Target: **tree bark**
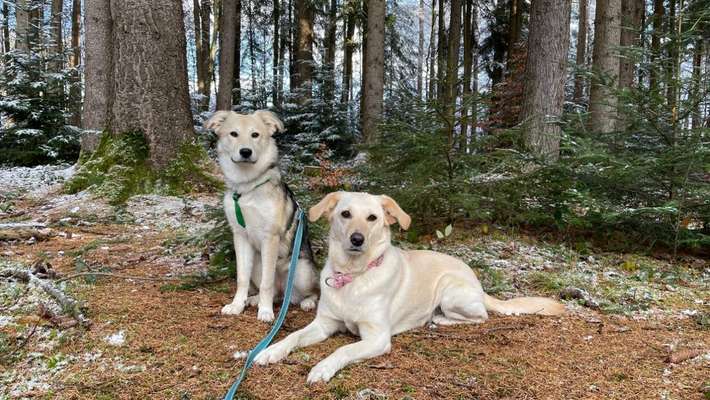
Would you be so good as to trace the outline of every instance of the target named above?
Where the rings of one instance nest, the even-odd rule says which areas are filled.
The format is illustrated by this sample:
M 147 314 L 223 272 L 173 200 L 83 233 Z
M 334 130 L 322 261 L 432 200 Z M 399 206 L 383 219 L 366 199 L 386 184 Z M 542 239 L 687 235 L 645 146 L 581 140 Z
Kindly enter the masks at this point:
M 201 15 L 201 6 L 199 0 L 193 0 L 193 19 L 195 43 L 195 55 L 196 81 L 197 93 L 201 94 L 204 89 L 204 76 L 202 59 L 203 55 L 202 48 L 202 38 Z
M 111 128 L 116 133 L 141 131 L 145 136 L 149 145 L 151 166 L 159 170 L 165 168 L 178 152 L 181 145 L 192 138 L 193 130 L 187 82 L 185 33 L 181 0 L 155 0 L 151 2 L 140 0 L 112 0 L 110 9 L 114 28 L 111 35 L 113 52 L 113 75 L 115 82 L 115 99 L 111 109 L 112 113 Z
M 448 126 L 447 131 L 450 149 L 454 144 L 455 140 L 455 125 L 456 127 L 455 115 L 457 99 L 459 55 L 461 32 L 461 0 L 451 0 L 450 17 L 447 56 L 445 86 L 445 96 L 443 102 L 446 112 Z
M 328 22 L 325 40 L 326 49 L 324 62 L 326 69 L 326 75 L 324 78 L 324 99 L 328 102 L 333 102 L 335 90 L 335 63 L 337 24 L 337 9 L 338 5 L 337 0 L 331 0 L 329 9 Z
M 680 18 L 676 19 L 676 7 L 677 5 L 675 0 L 669 0 L 668 30 L 668 35 L 670 40 L 667 46 L 668 52 L 668 57 L 666 65 L 666 97 L 667 103 L 672 115 L 672 123 L 675 125 L 677 113 L 677 101 L 676 99 L 678 83 L 676 77 L 676 73 L 679 68 L 680 60 L 679 58 L 680 54 L 678 48 L 680 39 L 680 32 L 676 32 L 676 28 L 681 22 Z
M 420 100 L 423 95 L 424 67 L 424 32 L 425 26 L 424 19 L 424 0 L 419 0 L 418 20 L 419 24 L 418 41 L 417 66 L 417 84 L 416 88 L 417 92 L 417 96 Z
M 72 0 L 71 28 L 71 44 L 72 50 L 68 65 L 72 68 L 70 75 L 69 99 L 70 105 L 70 110 L 71 114 L 69 118 L 69 124 L 76 126 L 81 126 L 81 98 L 82 94 L 81 85 L 81 77 L 79 67 L 81 62 L 80 31 L 81 9 L 81 0 Z
M 9 18 L 10 14 L 9 5 L 7 2 L 3 2 L 2 7 L 3 23 L 2 28 L 3 44 L 3 48 L 5 52 L 9 52 L 11 48 L 9 30 Z
M 362 129 L 364 139 L 366 143 L 373 143 L 377 138 L 377 125 L 381 118 L 383 110 L 384 66 L 385 18 L 386 7 L 385 0 L 367 0 L 367 44 L 365 64 L 366 66 L 366 84 L 364 103 L 364 109 Z
M 463 31 L 463 75 L 462 90 L 461 133 L 462 144 L 467 141 L 468 133 L 469 106 L 471 87 L 471 78 L 473 61 L 472 42 L 473 38 L 472 33 L 472 8 L 474 7 L 473 0 L 464 0 Z M 458 149 L 465 150 L 465 145 L 461 145 Z
M 525 74 L 525 86 L 521 120 L 525 123 L 524 138 L 525 145 L 533 154 L 546 162 L 555 162 L 559 159 L 560 127 L 558 123 L 563 111 L 567 53 L 569 45 L 569 32 L 571 5 L 571 0 L 533 0 L 531 5 L 529 41 Z
M 620 42 L 621 31 L 620 26 L 621 0 L 597 0 L 595 20 L 595 35 L 593 53 L 593 68 L 594 76 L 590 91 L 590 117 L 589 122 L 590 130 L 601 133 L 606 133 L 614 131 L 616 127 L 617 105 L 618 101 L 615 93 L 618 83 L 620 63 L 616 48 Z
M 663 31 L 663 17 L 665 13 L 664 2 L 663 0 L 654 0 L 654 11 L 652 23 L 653 27 L 651 47 L 651 55 L 650 78 L 649 76 L 651 92 L 656 92 L 658 89 L 658 62 L 660 55 L 660 42 Z
M 29 32 L 28 30 L 30 25 L 29 20 L 30 16 L 28 11 L 31 0 L 16 0 L 15 5 L 15 49 L 25 52 L 29 50 Z
M 100 131 L 111 129 L 111 111 L 113 106 L 114 92 L 114 79 L 112 41 L 113 23 L 111 17 L 110 0 L 85 0 L 85 59 L 84 74 L 85 84 L 82 121 L 82 127 L 87 130 Z M 98 144 L 98 135 L 89 133 L 82 137 L 81 148 L 83 152 L 93 152 Z
M 587 34 L 588 26 L 588 0 L 579 0 L 579 11 L 578 32 L 576 46 L 576 66 L 578 70 L 584 69 L 586 65 Z M 573 97 L 576 104 L 581 104 L 583 100 L 585 83 L 584 74 L 578 72 L 575 77 L 574 91 L 574 95 Z
M 444 84 L 447 58 L 446 57 L 446 47 L 447 39 L 446 35 L 445 14 L 446 8 L 445 6 L 446 0 L 439 0 L 438 27 L 437 61 L 437 98 L 440 102 L 444 102 L 445 93 Z
M 510 72 L 514 69 L 512 65 L 513 60 L 516 49 L 519 43 L 522 27 L 522 11 L 520 5 L 520 0 L 509 0 L 509 21 L 508 40 L 507 63 L 507 68 Z
M 53 66 L 54 72 L 60 72 L 64 66 L 63 48 L 62 25 L 63 0 L 52 0 L 51 5 L 51 20 L 50 24 L 51 40 L 51 44 L 56 58 Z
M 352 85 L 353 63 L 353 55 L 357 44 L 353 43 L 355 27 L 355 18 L 352 11 L 350 9 L 344 19 L 345 28 L 344 31 L 344 65 L 342 91 L 341 99 L 342 103 L 348 103 L 352 97 Z
M 436 71 L 437 49 L 436 38 L 437 26 L 437 0 L 432 0 L 432 5 L 431 7 L 432 13 L 429 46 L 429 76 L 427 94 L 427 100 L 430 101 L 434 100 L 437 96 L 436 91 L 437 86 L 436 81 Z
M 691 96 L 691 104 L 693 104 L 693 109 L 691 119 L 691 125 L 692 129 L 698 129 L 702 127 L 701 110 L 701 101 L 700 94 L 702 79 L 702 74 L 703 44 L 703 38 L 698 38 L 695 42 L 693 54 L 692 86 Z
M 295 88 L 299 90 L 298 97 L 299 104 L 303 104 L 309 100 L 312 96 L 313 51 L 312 53 L 313 39 L 313 25 L 314 15 L 313 6 L 310 0 L 296 0 L 296 12 L 298 21 L 297 30 L 297 45 L 296 72 L 298 76 L 298 84 Z
M 200 21 L 200 35 L 199 39 L 200 43 L 197 58 L 198 91 L 203 97 L 200 104 L 201 110 L 207 110 L 209 106 L 211 91 L 212 74 L 211 51 L 211 25 L 212 5 L 211 0 L 201 0 L 199 15 Z
M 241 0 L 236 0 L 236 15 L 234 20 L 235 30 L 234 53 L 235 63 L 234 61 L 233 78 L 232 104 L 237 105 L 241 103 L 241 44 L 241 26 L 242 4 Z
M 620 44 L 622 48 L 634 47 L 639 45 L 640 41 L 641 22 L 644 4 L 638 0 L 622 0 L 622 28 L 620 40 Z M 635 65 L 634 60 L 625 55 L 620 61 L 619 84 L 619 89 L 630 88 L 634 85 L 635 71 Z
M 221 4 L 222 8 L 222 14 L 219 39 L 220 45 L 219 68 L 219 82 L 216 103 L 217 110 L 231 110 L 232 106 L 232 102 L 234 81 L 235 57 L 236 25 L 234 22 L 237 16 L 237 0 L 223 0 Z
M 280 91 L 279 82 L 280 55 L 281 55 L 280 25 L 281 11 L 279 0 L 273 0 L 273 51 L 272 74 L 272 79 L 273 83 L 272 88 L 272 101 L 275 106 L 279 106 Z

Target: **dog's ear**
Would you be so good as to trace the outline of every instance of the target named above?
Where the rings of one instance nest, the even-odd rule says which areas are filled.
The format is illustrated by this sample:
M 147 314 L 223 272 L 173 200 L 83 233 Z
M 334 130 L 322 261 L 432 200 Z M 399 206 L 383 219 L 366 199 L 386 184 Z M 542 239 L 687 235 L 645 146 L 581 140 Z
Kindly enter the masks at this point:
M 281 132 L 284 131 L 284 125 L 282 121 L 272 112 L 267 110 L 260 110 L 253 113 L 253 115 L 260 119 L 267 126 L 270 136 L 277 132 Z
M 310 208 L 309 213 L 309 221 L 314 222 L 320 218 L 325 214 L 328 217 L 339 201 L 341 197 L 342 192 L 332 192 L 327 195 L 317 204 Z
M 400 227 L 405 230 L 409 228 L 411 221 L 411 217 L 403 211 L 397 203 L 390 197 L 385 195 L 381 195 L 381 204 L 385 213 L 385 220 L 388 225 L 394 224 L 395 222 L 399 223 Z
M 214 131 L 218 130 L 222 125 L 228 116 L 230 115 L 231 111 L 217 111 L 208 119 L 204 125 L 206 129 Z

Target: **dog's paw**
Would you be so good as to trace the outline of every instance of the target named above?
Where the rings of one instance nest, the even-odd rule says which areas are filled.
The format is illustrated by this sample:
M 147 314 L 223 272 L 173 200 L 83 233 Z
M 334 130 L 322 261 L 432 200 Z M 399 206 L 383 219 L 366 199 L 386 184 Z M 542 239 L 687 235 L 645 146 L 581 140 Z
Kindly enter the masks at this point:
M 253 295 L 248 297 L 246 301 L 247 306 L 252 307 L 257 306 L 259 301 L 259 295 L 257 294 L 258 295 Z
M 314 309 L 316 306 L 316 301 L 315 296 L 311 296 L 304 299 L 300 302 L 300 308 L 305 311 L 309 311 Z
M 270 308 L 260 307 L 258 311 L 257 318 L 258 320 L 269 323 L 273 321 L 274 319 L 274 314 L 273 309 Z
M 244 304 L 242 303 L 237 302 L 233 302 L 231 303 L 226 305 L 221 309 L 221 313 L 225 315 L 237 315 L 241 314 L 244 309 Z
M 315 367 L 314 366 L 311 370 L 306 381 L 310 384 L 314 384 L 320 382 L 328 382 L 335 374 L 338 370 L 334 364 L 327 359 L 320 361 Z
M 286 357 L 287 354 L 277 345 L 274 345 L 269 347 L 257 355 L 257 356 L 254 360 L 255 363 L 259 365 L 266 365 L 278 362 L 279 361 Z

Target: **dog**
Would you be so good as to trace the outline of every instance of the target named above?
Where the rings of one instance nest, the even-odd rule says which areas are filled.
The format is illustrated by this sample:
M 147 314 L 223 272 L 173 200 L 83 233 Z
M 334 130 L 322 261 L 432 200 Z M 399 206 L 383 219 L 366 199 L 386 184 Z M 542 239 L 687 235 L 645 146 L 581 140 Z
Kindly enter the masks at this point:
M 293 242 L 298 222 L 296 214 L 298 205 L 292 192 L 282 180 L 278 165 L 278 150 L 273 134 L 284 130 L 283 124 L 276 115 L 269 111 L 261 110 L 248 115 L 239 114 L 232 111 L 219 111 L 213 114 L 206 123 L 206 128 L 214 131 L 218 135 L 217 148 L 218 160 L 225 178 L 224 210 L 233 234 L 237 269 L 237 290 L 232 302 L 221 309 L 222 314 L 239 315 L 247 305 L 258 305 L 257 319 L 270 323 L 274 318 L 273 305 L 277 289 L 280 295 L 284 290 Z M 312 249 L 305 226 L 295 277 L 291 301 L 305 310 L 312 310 L 316 304 L 317 276 L 315 272 Z M 250 282 L 258 291 L 258 295 L 249 296 Z M 235 207 L 235 196 L 241 213 L 241 222 Z
M 327 382 L 346 365 L 389 352 L 391 345 L 391 336 L 424 325 L 430 321 L 443 325 L 484 322 L 488 317 L 487 310 L 505 314 L 530 314 L 557 315 L 564 312 L 564 305 L 549 298 L 526 297 L 502 301 L 487 295 L 470 267 L 454 257 L 431 251 L 404 251 L 391 244 L 390 226 L 396 222 L 405 230 L 409 227 L 411 219 L 392 198 L 361 193 L 335 192 L 328 195 L 309 210 L 309 220 L 314 221 L 325 215 L 330 223 L 328 258 L 320 277 L 321 295 L 314 321 L 263 351 L 254 359 L 257 364 L 264 365 L 281 360 L 297 347 L 304 347 L 324 340 L 338 331 L 348 331 L 361 337 L 360 341 L 340 348 L 312 368 L 307 379 L 308 383 Z

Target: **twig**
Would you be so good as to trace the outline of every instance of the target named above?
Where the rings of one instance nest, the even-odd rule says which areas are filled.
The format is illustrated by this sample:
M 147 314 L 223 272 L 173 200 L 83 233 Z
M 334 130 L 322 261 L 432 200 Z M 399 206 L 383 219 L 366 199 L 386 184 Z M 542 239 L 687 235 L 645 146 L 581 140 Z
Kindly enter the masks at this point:
M 35 333 L 38 325 L 38 321 L 33 325 L 32 329 L 28 335 L 24 338 L 20 344 L 9 353 L 2 356 L 2 358 L 7 359 L 9 359 L 19 351 L 26 346 L 29 341 Z
M 180 280 L 180 278 L 172 277 L 146 277 L 138 276 L 124 275 L 106 272 L 81 272 L 79 273 L 73 274 L 56 280 L 55 282 L 59 283 L 65 281 L 73 279 L 84 276 L 104 276 L 130 280 L 157 281 L 171 281 Z
M 57 301 L 65 311 L 69 312 L 83 327 L 88 328 L 91 326 L 91 321 L 85 317 L 79 308 L 77 302 L 64 294 L 50 282 L 40 279 L 29 271 L 11 268 L 0 271 L 0 276 L 5 277 L 14 277 L 30 284 L 38 286 Z

